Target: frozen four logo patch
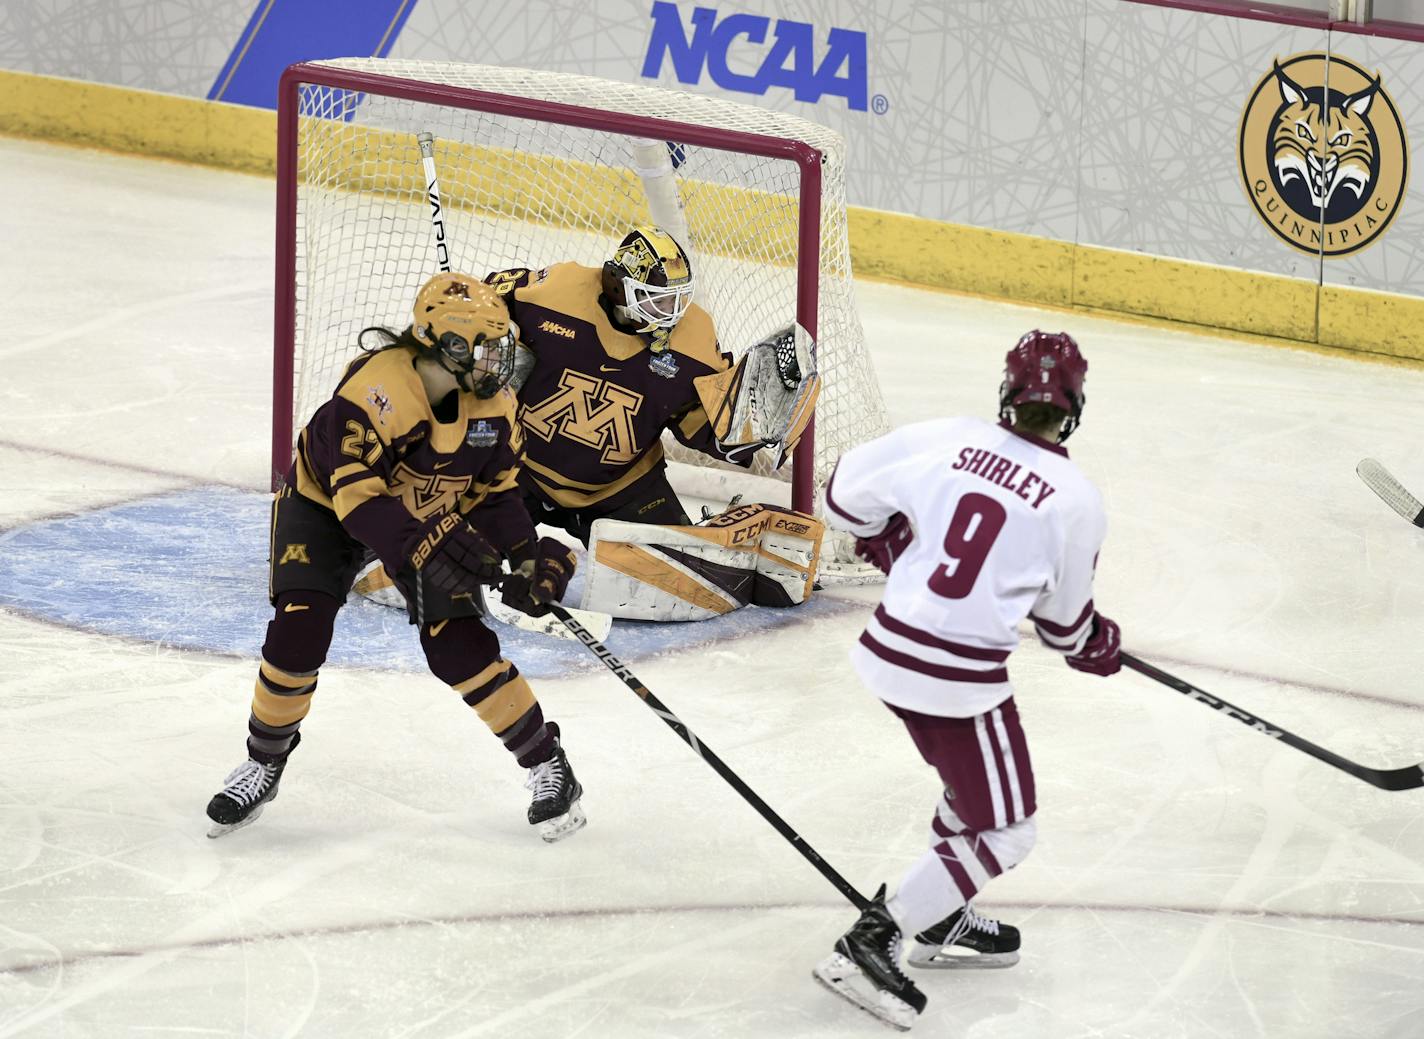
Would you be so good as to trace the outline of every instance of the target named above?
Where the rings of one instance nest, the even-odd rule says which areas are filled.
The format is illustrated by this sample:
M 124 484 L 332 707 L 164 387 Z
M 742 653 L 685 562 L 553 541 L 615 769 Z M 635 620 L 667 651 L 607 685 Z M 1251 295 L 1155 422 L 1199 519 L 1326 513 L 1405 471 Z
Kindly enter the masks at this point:
M 476 447 L 490 447 L 496 444 L 499 436 L 497 428 L 492 425 L 486 420 L 480 419 L 468 428 L 465 440 L 468 445 Z
M 651 371 L 670 380 L 678 374 L 679 368 L 673 354 L 668 351 L 654 355 L 648 363 Z

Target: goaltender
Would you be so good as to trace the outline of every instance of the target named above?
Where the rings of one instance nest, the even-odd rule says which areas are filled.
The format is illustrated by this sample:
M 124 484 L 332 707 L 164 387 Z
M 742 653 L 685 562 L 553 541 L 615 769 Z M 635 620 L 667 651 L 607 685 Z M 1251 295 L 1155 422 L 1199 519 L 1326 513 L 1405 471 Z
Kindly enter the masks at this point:
M 649 224 L 629 231 L 600 269 L 566 261 L 535 272 L 523 267 L 493 272 L 486 280 L 502 296 L 519 331 L 515 378 L 526 450 L 518 481 L 532 518 L 565 530 L 590 546 L 590 584 L 583 606 L 642 619 L 702 619 L 746 604 L 793 605 L 809 594 L 822 528 L 814 519 L 764 505 L 733 509 L 694 528 L 668 480 L 661 435 L 668 430 L 679 442 L 714 459 L 746 467 L 760 449 L 771 450 L 773 467 L 783 464 L 808 424 L 821 386 L 808 336 L 791 326 L 752 346 L 737 363 L 721 351 L 711 316 L 694 301 L 695 284 L 690 256 L 668 232 Z M 777 538 L 794 574 L 772 574 L 778 563 L 754 558 L 767 537 Z M 594 529 L 597 520 L 623 521 Z

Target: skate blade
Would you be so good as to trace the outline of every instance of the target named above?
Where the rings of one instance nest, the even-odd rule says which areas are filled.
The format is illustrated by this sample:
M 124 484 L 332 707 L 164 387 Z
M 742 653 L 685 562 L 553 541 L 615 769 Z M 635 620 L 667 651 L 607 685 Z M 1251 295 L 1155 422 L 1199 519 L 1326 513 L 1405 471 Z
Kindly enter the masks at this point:
M 854 962 L 836 952 L 814 968 L 813 975 L 824 987 L 897 1030 L 908 1032 L 919 1015 L 915 1009 L 891 993 L 877 989 L 868 981 Z
M 568 812 L 562 815 L 538 824 L 539 837 L 547 843 L 555 843 L 575 833 L 586 825 L 586 818 L 579 802 L 575 801 L 571 804 Z
M 215 839 L 231 833 L 256 821 L 261 816 L 265 803 L 254 809 L 245 819 L 233 824 L 223 824 L 212 822 L 207 833 L 208 839 Z
M 919 969 L 939 969 L 962 970 L 1007 968 L 1019 962 L 1020 955 L 1017 951 L 1001 953 L 976 953 L 971 950 L 956 952 L 947 951 L 948 947 L 921 945 L 911 947 L 907 955 L 907 965 Z

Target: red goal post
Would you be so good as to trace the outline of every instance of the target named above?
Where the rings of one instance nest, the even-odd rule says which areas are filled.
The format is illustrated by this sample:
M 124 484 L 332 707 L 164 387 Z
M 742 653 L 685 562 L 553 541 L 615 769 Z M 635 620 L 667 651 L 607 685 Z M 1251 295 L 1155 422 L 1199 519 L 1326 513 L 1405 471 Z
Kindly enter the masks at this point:
M 682 220 L 699 287 L 698 300 L 712 313 L 723 348 L 738 352 L 792 317 L 816 337 L 825 385 L 814 429 L 807 429 L 791 464 L 789 504 L 814 514 L 825 478 L 842 450 L 885 429 L 884 413 L 851 296 L 841 138 L 828 129 L 795 117 L 708 97 L 566 74 L 387 59 L 343 59 L 292 65 L 280 79 L 278 113 L 276 255 L 271 466 L 274 488 L 291 464 L 295 432 L 327 394 L 356 349 L 355 333 L 370 323 L 404 327 L 416 287 L 435 270 L 434 242 L 416 134 L 433 132 L 452 266 L 479 274 L 504 266 L 542 266 L 569 259 L 596 265 L 633 222 Z M 649 142 L 668 154 L 659 172 L 646 169 Z M 646 146 L 637 162 L 626 158 L 630 141 Z M 669 456 L 704 466 L 676 444 Z M 657 197 L 661 177 L 672 186 L 671 202 Z M 828 413 L 838 435 L 825 441 Z

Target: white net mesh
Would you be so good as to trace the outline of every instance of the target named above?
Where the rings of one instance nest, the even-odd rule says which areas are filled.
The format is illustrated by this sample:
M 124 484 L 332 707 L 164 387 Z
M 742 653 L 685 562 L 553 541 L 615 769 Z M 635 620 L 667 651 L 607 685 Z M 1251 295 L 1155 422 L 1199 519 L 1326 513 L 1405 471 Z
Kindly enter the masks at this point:
M 417 133 L 432 133 L 452 268 L 477 274 L 512 266 L 538 268 L 567 260 L 598 266 L 635 223 L 674 222 L 658 192 L 674 185 L 673 208 L 680 201 L 701 304 L 712 314 L 722 347 L 736 354 L 796 317 L 796 255 L 800 176 L 796 163 L 720 149 L 641 142 L 630 136 L 463 108 L 456 93 L 437 104 L 306 83 L 299 94 L 294 430 L 328 397 L 364 326 L 405 327 L 416 290 L 437 266 Z M 400 79 L 803 141 L 824 155 L 817 341 L 824 388 L 817 410 L 814 484 L 818 495 L 840 452 L 885 430 L 884 408 L 853 302 L 844 195 L 843 141 L 829 129 L 787 115 L 706 97 L 573 75 L 470 65 L 375 59 L 339 59 L 318 65 Z M 669 456 L 696 466 L 716 466 L 668 439 Z

